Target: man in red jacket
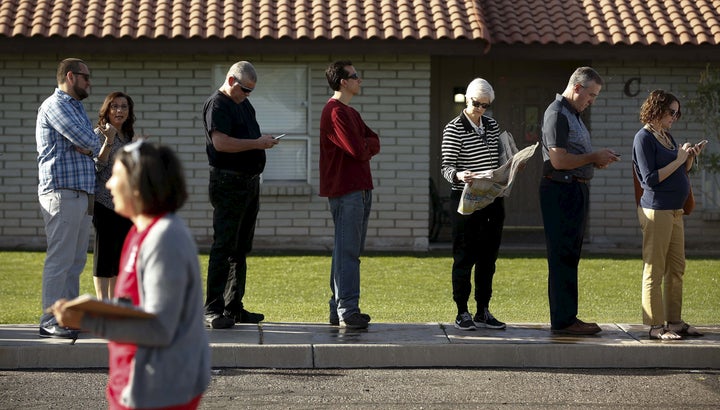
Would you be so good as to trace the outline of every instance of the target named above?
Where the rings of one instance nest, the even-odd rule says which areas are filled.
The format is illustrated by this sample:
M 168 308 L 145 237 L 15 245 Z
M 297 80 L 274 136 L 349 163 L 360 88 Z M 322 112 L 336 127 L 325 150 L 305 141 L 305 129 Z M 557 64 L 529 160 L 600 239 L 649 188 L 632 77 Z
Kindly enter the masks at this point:
M 330 282 L 332 295 L 330 301 L 330 324 L 355 329 L 366 329 L 371 317 L 361 312 L 359 307 L 360 283 L 359 258 L 364 246 L 371 206 L 373 185 L 369 161 L 380 151 L 379 136 L 366 125 L 357 111 L 349 106 L 350 100 L 359 93 L 362 81 L 350 61 L 336 61 L 326 69 L 327 80 L 334 93 L 323 109 L 320 122 L 320 196 L 328 197 L 335 228 Z

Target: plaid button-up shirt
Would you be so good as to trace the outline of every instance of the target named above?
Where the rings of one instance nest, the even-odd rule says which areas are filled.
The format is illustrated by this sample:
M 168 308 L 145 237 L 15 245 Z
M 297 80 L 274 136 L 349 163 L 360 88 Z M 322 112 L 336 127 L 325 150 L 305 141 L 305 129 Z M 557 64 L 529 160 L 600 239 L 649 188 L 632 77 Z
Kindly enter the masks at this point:
M 79 147 L 92 151 L 93 157 L 97 157 L 102 146 L 102 142 L 94 132 L 89 118 L 81 102 L 56 87 L 54 93 L 43 102 L 38 111 L 36 126 L 36 140 L 38 155 L 39 177 L 38 194 L 41 195 L 59 189 L 70 189 L 84 191 L 90 194 L 94 194 L 95 182 L 95 166 L 92 158 L 77 151 L 74 147 Z

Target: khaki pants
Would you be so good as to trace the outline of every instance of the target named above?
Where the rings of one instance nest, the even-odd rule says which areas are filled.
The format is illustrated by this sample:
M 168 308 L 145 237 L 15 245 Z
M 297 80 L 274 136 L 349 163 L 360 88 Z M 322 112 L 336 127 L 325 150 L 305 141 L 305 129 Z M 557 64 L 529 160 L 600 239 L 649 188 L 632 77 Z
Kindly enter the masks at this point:
M 683 210 L 655 210 L 638 207 L 638 215 L 643 235 L 642 259 L 644 263 L 642 283 L 642 294 L 643 324 L 648 325 L 663 325 L 665 321 L 674 322 L 681 320 L 683 277 L 685 269 L 685 258 L 683 214 Z

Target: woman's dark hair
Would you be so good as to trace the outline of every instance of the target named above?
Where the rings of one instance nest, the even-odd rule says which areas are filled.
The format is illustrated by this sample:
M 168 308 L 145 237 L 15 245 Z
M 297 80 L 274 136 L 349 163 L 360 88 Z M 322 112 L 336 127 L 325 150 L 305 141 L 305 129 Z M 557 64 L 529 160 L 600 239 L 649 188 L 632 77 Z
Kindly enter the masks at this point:
M 672 94 L 660 89 L 650 91 L 650 94 L 642 105 L 640 111 L 640 122 L 647 124 L 661 118 L 668 113 L 670 109 L 670 105 L 674 102 L 678 102 L 678 110 L 676 114 L 676 119 L 680 120 L 681 114 L 681 105 L 679 99 Z
M 135 120 L 134 107 L 134 102 L 130 96 L 120 91 L 116 91 L 107 95 L 99 111 L 97 127 L 103 128 L 107 122 L 109 124 L 110 107 L 114 99 L 119 97 L 127 99 L 128 105 L 128 116 L 126 120 L 122 125 L 122 132 L 130 141 L 134 136 L 134 124 Z
M 326 77 L 329 85 L 333 91 L 338 91 L 340 88 L 340 84 L 341 80 L 349 78 L 349 74 L 345 68 L 345 67 L 353 65 L 351 61 L 346 60 L 344 61 L 337 61 L 331 64 L 326 70 Z
M 174 212 L 181 208 L 188 196 L 182 167 L 180 161 L 171 149 L 165 146 L 156 145 L 139 140 L 125 146 L 117 153 L 116 160 L 121 162 L 128 172 L 128 184 L 131 192 L 139 194 L 134 197 L 136 210 L 141 214 L 152 215 L 159 215 L 169 212 Z

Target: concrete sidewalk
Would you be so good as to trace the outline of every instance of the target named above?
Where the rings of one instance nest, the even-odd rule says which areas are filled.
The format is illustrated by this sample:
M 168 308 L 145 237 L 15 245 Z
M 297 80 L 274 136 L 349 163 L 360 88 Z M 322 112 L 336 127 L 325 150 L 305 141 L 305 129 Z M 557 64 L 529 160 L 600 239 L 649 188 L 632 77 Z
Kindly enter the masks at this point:
M 212 347 L 213 367 L 250 368 L 385 368 L 408 367 L 489 367 L 512 368 L 667 368 L 720 369 L 720 326 L 696 326 L 706 336 L 670 342 L 649 340 L 646 326 L 622 324 L 602 324 L 603 332 L 595 336 L 574 337 L 551 335 L 548 324 L 508 324 L 507 330 L 491 330 L 461 331 L 446 323 L 411 324 L 405 323 L 371 323 L 367 330 L 347 330 L 325 324 L 303 323 L 262 323 L 258 325 L 238 325 L 228 330 L 208 330 Z M 73 344 L 68 339 L 50 339 L 38 338 L 38 325 L 0 325 L 0 369 L 97 368 L 107 367 L 107 350 L 105 341 L 85 333 Z

